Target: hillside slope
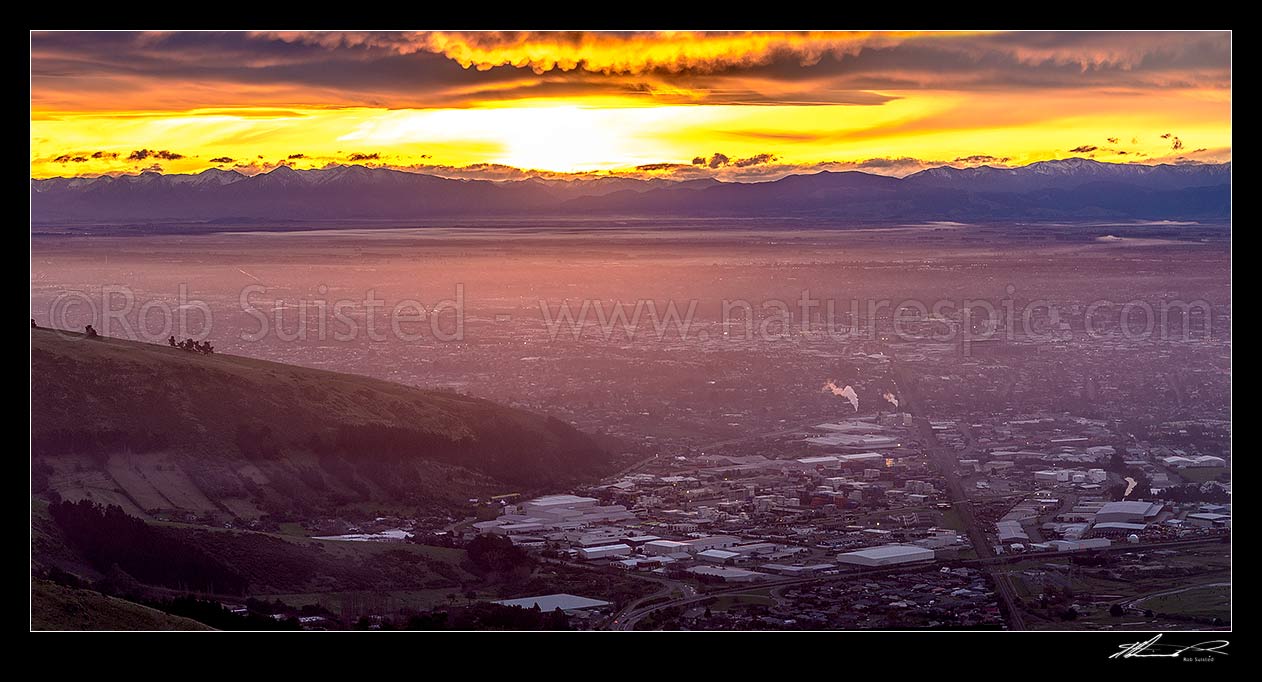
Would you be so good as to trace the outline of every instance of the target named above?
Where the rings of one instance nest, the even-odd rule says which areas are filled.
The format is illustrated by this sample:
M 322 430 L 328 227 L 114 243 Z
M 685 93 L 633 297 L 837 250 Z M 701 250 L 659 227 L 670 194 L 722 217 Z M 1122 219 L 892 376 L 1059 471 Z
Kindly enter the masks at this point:
M 140 604 L 102 594 L 92 590 L 62 586 L 46 580 L 33 580 L 31 596 L 31 629 L 60 631 L 73 630 L 128 630 L 151 631 L 188 630 L 212 630 L 208 626 L 190 619 L 168 614 Z
M 490 492 L 515 492 L 597 477 L 612 468 L 611 460 L 591 439 L 561 421 L 451 393 L 422 390 L 373 379 L 226 355 L 201 355 L 163 346 L 44 330 L 31 330 L 33 491 L 120 505 L 135 515 L 162 510 L 226 514 L 248 520 L 267 512 L 275 516 L 307 516 L 343 505 L 372 501 L 420 505 L 457 500 Z

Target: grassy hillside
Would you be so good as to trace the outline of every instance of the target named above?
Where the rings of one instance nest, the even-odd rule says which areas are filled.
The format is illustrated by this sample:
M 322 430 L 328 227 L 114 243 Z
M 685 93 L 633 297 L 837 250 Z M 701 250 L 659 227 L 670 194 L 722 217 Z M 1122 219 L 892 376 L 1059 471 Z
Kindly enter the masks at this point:
M 307 516 L 366 501 L 435 505 L 494 492 L 517 492 L 553 487 L 602 475 L 612 468 L 611 458 L 588 437 L 561 421 L 453 393 L 422 390 L 374 379 L 221 354 L 207 356 L 168 347 L 47 330 L 31 330 L 33 492 L 119 505 L 134 515 L 171 510 L 199 514 L 223 514 L 248 520 L 267 513 L 277 517 Z
M 189 619 L 164 613 L 152 608 L 90 590 L 63 586 L 44 580 L 33 580 L 31 598 L 31 630 L 211 630 L 207 626 Z

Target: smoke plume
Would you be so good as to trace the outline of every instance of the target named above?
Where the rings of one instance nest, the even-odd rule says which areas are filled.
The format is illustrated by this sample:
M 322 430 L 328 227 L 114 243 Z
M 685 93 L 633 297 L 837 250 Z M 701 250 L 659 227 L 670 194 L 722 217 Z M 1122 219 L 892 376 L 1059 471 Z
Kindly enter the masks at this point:
M 835 396 L 845 397 L 853 407 L 856 412 L 859 410 L 859 402 L 857 394 L 853 388 L 849 385 L 839 388 L 833 380 L 829 380 L 824 386 L 822 390 L 831 392 Z

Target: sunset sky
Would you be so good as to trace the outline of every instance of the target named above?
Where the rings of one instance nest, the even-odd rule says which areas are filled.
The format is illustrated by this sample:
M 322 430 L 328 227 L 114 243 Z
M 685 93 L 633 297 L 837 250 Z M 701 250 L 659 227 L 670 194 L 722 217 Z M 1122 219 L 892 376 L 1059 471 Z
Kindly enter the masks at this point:
M 513 178 L 536 174 L 590 172 L 679 178 L 768 179 L 796 172 L 855 169 L 900 176 L 932 165 L 1009 165 L 1078 155 L 1112 162 L 1218 162 L 1231 160 L 1231 46 L 1229 33 L 244 33 L 55 33 L 32 33 L 31 176 L 48 177 L 158 170 L 169 173 L 198 172 L 212 167 L 256 173 L 284 164 L 303 169 L 353 163 L 411 169 L 452 177 Z

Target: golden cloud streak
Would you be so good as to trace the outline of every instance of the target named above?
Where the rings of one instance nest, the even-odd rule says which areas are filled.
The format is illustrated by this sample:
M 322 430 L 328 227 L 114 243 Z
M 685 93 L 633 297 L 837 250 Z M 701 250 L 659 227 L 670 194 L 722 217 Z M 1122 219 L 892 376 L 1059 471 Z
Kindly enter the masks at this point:
M 854 54 L 865 47 L 894 44 L 914 34 L 857 32 L 759 33 L 720 34 L 689 32 L 638 34 L 587 33 L 582 34 L 528 33 L 506 34 L 470 34 L 435 32 L 424 36 L 425 45 L 431 51 L 443 54 L 465 67 L 485 70 L 499 66 L 528 67 L 538 74 L 553 70 L 571 71 L 578 69 L 606 74 L 639 74 L 656 70 L 708 72 L 735 66 L 746 67 L 765 64 L 778 54 L 793 54 L 805 65 L 814 64 L 826 54 Z
M 539 75 L 549 71 L 585 71 L 604 74 L 637 75 L 655 71 L 708 73 L 731 67 L 749 67 L 768 63 L 776 56 L 793 55 L 804 65 L 812 65 L 826 55 L 856 54 L 864 48 L 896 45 L 910 38 L 934 35 L 921 32 L 854 32 L 828 31 L 802 32 L 439 32 L 386 35 L 366 33 L 312 33 L 276 32 L 263 35 L 292 42 L 302 42 L 327 46 L 388 48 L 404 54 L 423 51 L 444 55 L 467 68 L 486 70 L 501 66 L 529 68 Z M 969 34 L 951 31 L 953 38 Z

